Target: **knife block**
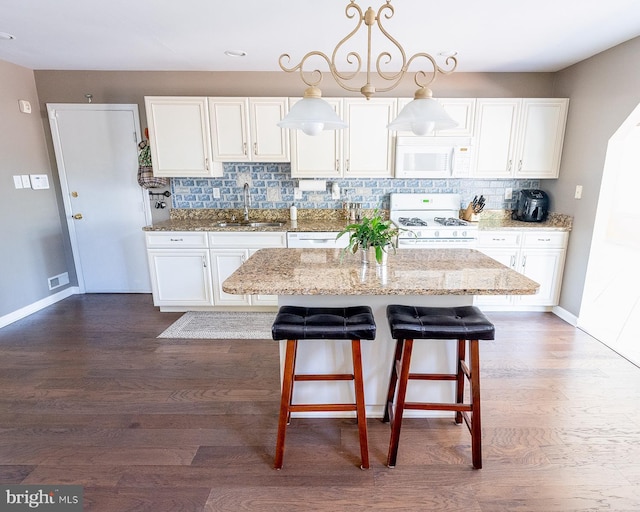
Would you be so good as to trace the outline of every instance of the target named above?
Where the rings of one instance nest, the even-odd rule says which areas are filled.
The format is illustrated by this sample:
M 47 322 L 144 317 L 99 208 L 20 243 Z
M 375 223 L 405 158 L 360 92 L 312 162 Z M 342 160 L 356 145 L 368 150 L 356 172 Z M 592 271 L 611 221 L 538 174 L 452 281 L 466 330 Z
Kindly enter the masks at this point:
M 471 222 L 478 222 L 479 220 L 479 215 L 474 212 L 472 203 L 469 203 L 469 204 L 462 214 L 462 219 Z

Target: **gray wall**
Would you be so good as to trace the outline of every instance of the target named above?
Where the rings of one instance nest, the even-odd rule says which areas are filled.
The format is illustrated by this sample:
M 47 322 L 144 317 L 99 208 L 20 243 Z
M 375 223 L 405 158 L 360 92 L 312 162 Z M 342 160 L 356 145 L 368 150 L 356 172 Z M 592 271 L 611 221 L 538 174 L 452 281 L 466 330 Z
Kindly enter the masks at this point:
M 559 180 L 544 180 L 540 186 L 550 191 L 553 203 L 553 210 L 574 216 L 573 230 L 571 234 L 560 301 L 560 306 L 578 317 L 581 302 L 607 146 L 609 139 L 640 102 L 640 67 L 638 61 L 640 54 L 640 38 L 636 38 L 557 73 L 555 96 L 571 98 Z M 581 200 L 574 200 L 575 185 L 583 185 L 583 196 Z
M 56 194 L 57 176 L 53 176 L 45 142 L 45 137 L 33 71 L 4 61 L 0 61 L 0 178 L 2 196 L 0 208 L 0 317 L 21 309 L 62 290 L 67 287 L 49 291 L 47 278 L 69 271 L 64 245 L 66 238 L 63 233 Z M 22 174 L 45 174 L 49 176 L 51 188 L 46 190 L 15 189 L 12 176 Z M 20 113 L 18 106 L 19 99 L 28 100 L 32 107 L 32 114 Z

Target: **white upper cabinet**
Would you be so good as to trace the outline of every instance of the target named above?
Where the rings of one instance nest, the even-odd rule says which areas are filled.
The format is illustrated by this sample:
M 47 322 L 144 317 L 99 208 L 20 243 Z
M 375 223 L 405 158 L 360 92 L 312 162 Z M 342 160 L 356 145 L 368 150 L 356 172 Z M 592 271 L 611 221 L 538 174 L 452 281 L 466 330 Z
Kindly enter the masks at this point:
M 368 101 L 364 98 L 324 98 L 348 124 L 348 128 L 341 130 L 326 130 L 315 136 L 308 136 L 298 130 L 289 130 L 292 150 L 291 167 L 292 176 L 308 178 L 354 177 L 371 178 L 381 177 L 385 178 L 393 176 L 392 166 L 394 137 L 386 127 L 395 118 L 397 101 L 393 98 L 374 98 Z M 300 99 L 291 99 L 292 104 Z
M 220 161 L 244 162 L 250 160 L 249 145 L 248 114 L 248 98 L 209 98 L 209 107 L 212 130 L 213 154 L 215 160 Z
M 290 135 L 291 151 L 291 172 L 293 177 L 314 178 L 334 178 L 343 176 L 342 140 L 344 130 L 325 130 L 314 136 L 307 135 L 300 130 L 288 130 Z M 342 100 L 338 98 L 324 98 L 335 110 L 339 117 L 342 118 Z M 290 108 L 301 98 L 290 98 Z
M 437 130 L 427 136 L 447 137 L 445 136 L 469 137 L 473 136 L 475 114 L 476 98 L 435 98 L 442 106 L 449 116 L 457 122 L 458 126 L 454 128 L 445 130 Z M 410 102 L 414 98 L 398 98 L 398 113 Z M 399 131 L 396 135 L 405 136 L 414 136 L 413 132 L 407 131 Z
M 145 97 L 145 103 L 154 176 L 171 177 L 206 177 L 222 175 L 222 167 L 213 165 L 207 99 L 203 97 Z
M 476 109 L 475 134 L 476 139 L 474 176 L 480 178 L 556 178 L 558 175 L 568 107 L 568 99 L 477 99 Z
M 213 97 L 208 99 L 211 119 L 214 160 L 222 162 L 286 162 L 290 161 L 289 141 L 287 132 L 276 125 L 288 113 L 288 105 L 287 98 L 250 98 L 228 97 Z
M 373 98 L 369 100 L 362 98 L 347 98 L 343 99 L 344 117 L 349 126 L 345 131 L 343 155 L 344 159 L 344 177 L 377 177 L 388 178 L 393 177 L 393 139 L 392 132 L 387 129 L 387 125 L 395 118 L 397 102 L 396 98 Z
M 522 99 L 519 136 L 516 149 L 517 163 L 514 175 L 518 178 L 558 178 L 568 107 L 568 99 Z

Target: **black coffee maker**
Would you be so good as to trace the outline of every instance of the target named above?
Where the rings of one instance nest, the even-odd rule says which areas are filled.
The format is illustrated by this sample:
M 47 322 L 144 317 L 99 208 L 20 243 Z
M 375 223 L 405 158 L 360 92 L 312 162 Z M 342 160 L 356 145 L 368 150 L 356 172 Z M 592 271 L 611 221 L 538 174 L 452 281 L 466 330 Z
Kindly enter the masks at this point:
M 543 222 L 547 218 L 549 210 L 549 197 L 544 191 L 536 189 L 525 189 L 520 191 L 516 205 L 516 209 L 512 213 L 512 219 L 527 222 Z

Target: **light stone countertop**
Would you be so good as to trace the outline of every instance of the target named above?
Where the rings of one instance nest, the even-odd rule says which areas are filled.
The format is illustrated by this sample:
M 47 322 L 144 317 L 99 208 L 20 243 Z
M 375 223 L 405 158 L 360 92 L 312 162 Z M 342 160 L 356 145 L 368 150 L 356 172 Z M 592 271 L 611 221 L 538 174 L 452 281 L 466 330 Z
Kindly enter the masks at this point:
M 271 248 L 259 250 L 253 255 L 222 284 L 223 291 L 233 294 L 313 295 L 522 295 L 535 294 L 539 287 L 537 283 L 474 249 L 404 249 L 388 256 L 388 266 L 362 265 L 359 254 L 348 254 L 339 249 L 301 249 Z
M 233 219 L 242 219 L 242 210 L 236 210 L 192 209 L 194 210 L 176 209 L 171 211 L 171 219 L 144 227 L 143 231 L 209 231 L 254 232 L 282 231 L 293 232 L 332 232 L 341 231 L 349 222 L 344 219 L 341 210 L 331 210 L 319 209 L 299 210 L 297 222 L 289 220 L 289 211 L 278 209 L 251 210 L 250 220 L 255 221 L 276 221 L 283 222 L 283 226 L 258 227 L 242 226 L 220 227 L 216 223 Z M 541 223 L 516 221 L 510 218 L 510 212 L 501 210 L 483 212 L 477 225 L 479 230 L 525 229 L 565 231 L 572 231 L 572 217 L 566 215 L 551 213 L 546 221 Z

